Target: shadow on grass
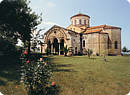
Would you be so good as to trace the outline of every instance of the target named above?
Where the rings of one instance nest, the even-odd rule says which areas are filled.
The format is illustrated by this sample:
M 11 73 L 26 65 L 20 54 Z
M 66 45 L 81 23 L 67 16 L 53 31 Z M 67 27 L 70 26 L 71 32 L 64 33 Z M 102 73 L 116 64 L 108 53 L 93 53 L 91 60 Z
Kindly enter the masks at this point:
M 0 85 L 6 85 L 8 81 L 9 82 L 12 81 L 16 81 L 16 84 L 18 84 L 20 76 L 20 71 L 19 73 L 20 67 L 20 65 L 18 61 L 17 62 L 13 60 L 12 60 L 7 57 L 6 59 L 0 59 Z
M 59 95 L 59 93 L 60 87 L 56 85 L 52 86 L 46 88 L 47 93 L 44 95 Z
M 0 81 L 0 86 L 3 85 L 7 85 L 7 83 L 5 81 L 1 80 Z
M 52 71 L 55 72 L 77 72 L 71 69 L 56 69 Z
M 72 67 L 72 64 L 56 64 L 53 66 L 58 67 Z
M 53 72 L 76 72 L 72 69 L 61 69 L 61 67 L 72 67 L 72 64 L 53 64 Z

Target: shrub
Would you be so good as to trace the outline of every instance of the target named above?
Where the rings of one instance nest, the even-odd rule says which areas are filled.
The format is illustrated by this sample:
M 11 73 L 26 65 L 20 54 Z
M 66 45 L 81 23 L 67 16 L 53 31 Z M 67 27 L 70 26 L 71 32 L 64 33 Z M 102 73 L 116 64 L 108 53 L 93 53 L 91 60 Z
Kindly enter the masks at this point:
M 51 49 L 47 48 L 46 47 L 45 53 L 46 51 L 46 55 L 50 55 L 51 53 Z
M 45 63 L 40 57 L 40 61 L 39 59 L 36 60 L 38 61 L 36 61 L 32 59 L 27 57 L 27 55 L 23 54 L 22 57 L 21 73 L 21 81 L 24 85 L 28 93 L 28 95 L 44 95 L 45 93 L 45 89 L 47 86 L 49 82 L 49 80 L 51 76 L 51 65 L 47 63 Z
M 64 55 L 67 56 L 68 50 L 67 46 L 65 47 L 64 48 Z
M 88 57 L 90 58 L 93 53 L 94 52 L 90 49 L 88 49 L 87 52 Z

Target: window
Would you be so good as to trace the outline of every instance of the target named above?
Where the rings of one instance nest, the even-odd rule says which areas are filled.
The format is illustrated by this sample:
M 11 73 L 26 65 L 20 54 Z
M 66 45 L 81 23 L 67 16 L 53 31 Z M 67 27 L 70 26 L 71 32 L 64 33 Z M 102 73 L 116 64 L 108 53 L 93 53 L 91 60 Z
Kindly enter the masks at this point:
M 114 44 L 115 45 L 115 49 L 118 49 L 118 42 L 116 40 Z
M 83 47 L 85 47 L 85 39 L 83 42 Z
M 81 22 L 81 18 L 79 21 L 79 24 L 83 24 Z
M 53 32 L 56 34 L 56 31 Z
M 77 47 L 75 47 L 75 54 L 77 54 Z
M 77 22 L 76 21 L 75 19 L 75 26 Z
M 84 20 L 84 24 L 86 25 L 86 20 Z

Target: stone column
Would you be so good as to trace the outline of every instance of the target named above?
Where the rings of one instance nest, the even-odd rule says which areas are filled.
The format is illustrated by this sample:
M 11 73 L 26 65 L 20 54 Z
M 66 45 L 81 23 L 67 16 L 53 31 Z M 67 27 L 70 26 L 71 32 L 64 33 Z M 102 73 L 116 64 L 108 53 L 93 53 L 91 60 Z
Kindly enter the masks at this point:
M 56 48 L 54 48 L 54 55 L 56 52 Z
M 60 42 L 59 44 L 59 56 L 60 54 Z
M 51 45 L 51 52 L 53 55 L 53 42 Z

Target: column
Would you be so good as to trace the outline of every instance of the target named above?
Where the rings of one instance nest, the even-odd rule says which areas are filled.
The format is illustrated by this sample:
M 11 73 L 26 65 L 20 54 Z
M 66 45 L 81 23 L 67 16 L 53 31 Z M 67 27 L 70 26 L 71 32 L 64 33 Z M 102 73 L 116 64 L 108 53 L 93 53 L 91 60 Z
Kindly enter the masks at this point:
M 53 55 L 53 42 L 51 45 L 51 52 Z
M 54 51 L 54 55 L 56 52 L 56 48 L 54 46 L 54 50 L 53 48 Z
M 60 42 L 59 44 L 59 56 L 60 54 Z

